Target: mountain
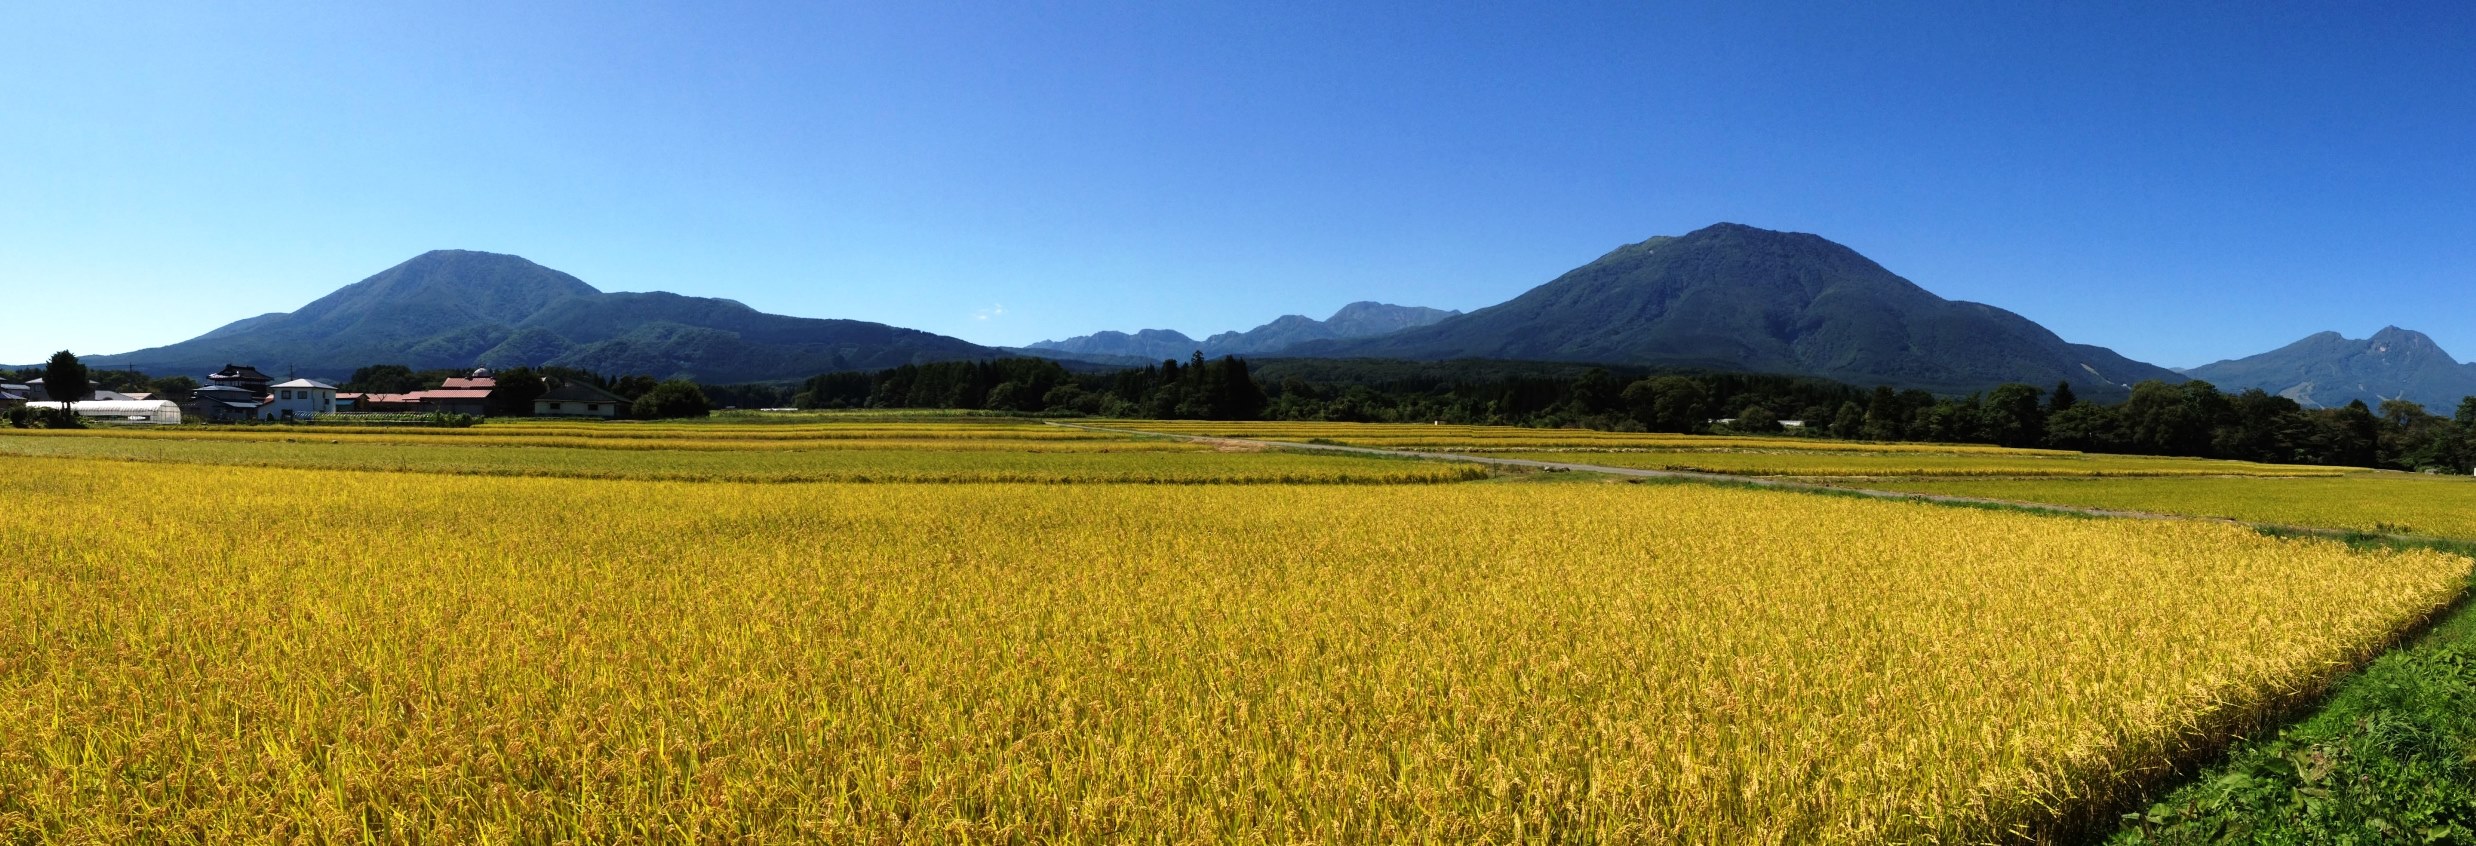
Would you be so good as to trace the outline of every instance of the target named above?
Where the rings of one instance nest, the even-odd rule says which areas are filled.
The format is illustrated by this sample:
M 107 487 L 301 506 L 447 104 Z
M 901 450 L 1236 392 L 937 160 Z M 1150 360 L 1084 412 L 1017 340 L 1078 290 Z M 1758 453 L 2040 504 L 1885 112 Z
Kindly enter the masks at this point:
M 121 354 L 89 357 L 90 364 L 168 374 L 209 372 L 227 363 L 250 363 L 271 371 L 342 378 L 357 367 L 388 362 L 419 368 L 557 365 L 608 373 L 687 377 L 717 383 L 803 378 L 832 370 L 881 368 L 922 361 L 985 358 L 1002 354 L 958 339 L 870 322 L 790 317 L 763 313 L 735 301 L 662 293 L 604 293 L 572 276 L 512 255 L 442 249 L 428 252 L 288 313 L 271 313 L 235 322 L 185 342 Z
M 2228 392 L 2255 388 L 2291 398 L 2308 407 L 2337 407 L 2357 399 L 2376 407 L 2383 399 L 2400 398 L 2424 404 L 2429 411 L 2448 416 L 2464 398 L 2476 394 L 2476 365 L 2458 362 L 2423 333 L 2390 326 L 2364 340 L 2348 339 L 2336 332 L 2321 332 L 2270 352 L 2210 364 L 2186 371 L 2187 376 L 2209 382 Z
M 1344 306 L 1331 317 L 1321 321 L 1295 314 L 1285 315 L 1251 330 L 1222 332 L 1200 342 L 1174 330 L 1146 329 L 1131 335 L 1121 332 L 1107 331 L 1055 341 L 1043 340 L 1020 349 L 1035 353 L 1061 353 L 1093 361 L 1150 363 L 1173 358 L 1182 360 L 1200 350 L 1208 356 L 1273 354 L 1303 342 L 1370 337 L 1436 322 L 1460 312 L 1362 301 Z
M 1046 340 L 1030 344 L 1025 350 L 1064 353 L 1077 356 L 1127 360 L 1157 363 L 1165 359 L 1185 360 L 1204 345 L 1177 331 L 1162 329 L 1143 329 L 1131 335 L 1123 332 L 1107 331 L 1055 341 Z
M 1276 353 L 1295 345 L 1311 341 L 1373 337 L 1430 324 L 1461 313 L 1454 311 L 1362 301 L 1346 305 L 1325 320 L 1319 321 L 1296 314 L 1286 315 L 1245 332 L 1223 332 L 1205 340 L 1205 351 L 1210 355 Z
M 1466 358 L 1580 362 L 1783 373 L 1948 392 L 1972 391 L 2014 381 L 2046 387 L 2065 380 L 2079 390 L 2118 395 L 2141 380 L 2184 381 L 2170 370 L 2131 360 L 2101 347 L 2070 343 L 2023 317 L 1990 305 L 1942 299 L 1855 252 L 1818 236 L 1721 223 L 1681 236 L 1661 236 L 1620 248 L 1508 301 L 1428 325 L 1370 339 L 1310 342 L 1287 349 L 1289 355 L 1437 360 Z

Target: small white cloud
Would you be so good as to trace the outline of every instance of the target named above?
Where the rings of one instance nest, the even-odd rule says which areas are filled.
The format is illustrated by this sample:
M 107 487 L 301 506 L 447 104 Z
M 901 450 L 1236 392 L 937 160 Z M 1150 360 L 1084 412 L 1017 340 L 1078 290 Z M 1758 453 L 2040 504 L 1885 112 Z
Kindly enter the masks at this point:
M 987 321 L 1003 316 L 1005 310 L 1001 303 L 987 308 L 978 310 L 973 313 L 973 319 L 979 321 Z

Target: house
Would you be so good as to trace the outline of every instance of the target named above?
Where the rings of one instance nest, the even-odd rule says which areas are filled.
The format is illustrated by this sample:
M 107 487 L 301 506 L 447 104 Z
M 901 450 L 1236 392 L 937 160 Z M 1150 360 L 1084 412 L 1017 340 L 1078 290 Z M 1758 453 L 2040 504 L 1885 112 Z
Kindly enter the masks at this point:
M 535 416 L 550 417 L 582 417 L 611 418 L 620 416 L 627 407 L 627 401 L 590 383 L 576 380 L 567 380 L 535 399 L 533 409 Z
M 487 412 L 487 401 L 492 392 L 488 390 L 462 389 L 440 389 L 405 395 L 417 399 L 420 411 L 427 413 L 466 414 L 483 417 Z
M 335 395 L 335 410 L 339 413 L 347 413 L 365 411 L 364 401 L 368 394 L 360 392 L 340 392 Z
M 236 387 L 250 391 L 254 396 L 263 397 L 267 395 L 269 386 L 273 381 L 270 377 L 250 366 L 227 363 L 224 368 L 208 376 L 209 382 L 214 385 Z
M 393 393 L 364 393 L 356 396 L 353 402 L 354 410 L 362 412 L 405 413 L 414 413 L 422 410 L 418 393 L 407 394 Z
M 336 386 L 308 379 L 295 379 L 269 386 L 272 395 L 260 411 L 262 419 L 277 420 L 302 420 L 336 412 Z
M 189 415 L 200 421 L 215 422 L 259 419 L 260 398 L 249 390 L 235 385 L 212 384 L 196 388 L 190 401 L 184 407 Z
M 21 406 L 33 399 L 33 390 L 31 386 L 23 384 L 0 382 L 0 408 L 11 408 Z

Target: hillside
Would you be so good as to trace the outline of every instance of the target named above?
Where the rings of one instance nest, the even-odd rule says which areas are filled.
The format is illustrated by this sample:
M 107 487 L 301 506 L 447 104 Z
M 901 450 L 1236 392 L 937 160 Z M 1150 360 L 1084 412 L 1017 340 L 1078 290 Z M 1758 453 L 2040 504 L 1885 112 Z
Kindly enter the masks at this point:
M 444 249 L 426 253 L 287 313 L 266 314 L 227 325 L 185 342 L 120 354 L 89 357 L 95 366 L 132 367 L 152 373 L 205 373 L 232 361 L 307 375 L 339 377 L 368 364 L 397 363 L 417 368 L 558 365 L 599 371 L 729 382 L 803 378 L 831 370 L 883 368 L 911 362 L 991 357 L 999 352 L 950 337 L 862 321 L 801 318 L 763 313 L 735 301 L 664 293 L 604 293 L 570 275 L 509 255 Z
M 2104 348 L 2070 343 L 2021 316 L 1989 305 L 1942 299 L 1843 246 L 1817 236 L 1722 223 L 1679 237 L 1655 237 L 1617 250 L 1499 305 L 1384 336 L 1364 340 L 1311 342 L 1287 349 L 1293 355 L 1434 360 L 1468 358 L 1583 362 L 1782 373 L 1950 392 L 1977 390 L 2012 381 L 2048 386 L 2066 380 L 2082 390 L 2115 395 L 2141 380 L 2183 381 L 2172 371 L 2126 358 Z
M 2402 398 L 2424 404 L 2432 412 L 2449 416 L 2465 396 L 2476 395 L 2476 365 L 2458 362 L 2423 333 L 2390 326 L 2365 339 L 2348 339 L 2336 332 L 2317 333 L 2278 349 L 2244 358 L 2221 361 L 2186 371 L 2188 376 L 2210 382 L 2230 392 L 2254 388 L 2289 397 L 2308 407 L 2336 407 L 2357 399 L 2376 407 L 2383 399 Z

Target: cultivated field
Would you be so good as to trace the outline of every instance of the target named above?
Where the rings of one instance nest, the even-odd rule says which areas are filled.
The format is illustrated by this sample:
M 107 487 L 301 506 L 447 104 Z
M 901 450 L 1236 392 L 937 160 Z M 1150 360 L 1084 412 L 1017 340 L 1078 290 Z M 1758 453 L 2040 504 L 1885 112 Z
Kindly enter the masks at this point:
M 1487 470 L 1468 465 L 1294 452 L 1246 454 L 1193 443 L 1092 433 L 1035 424 L 814 427 L 698 427 L 570 424 L 490 425 L 465 429 L 308 427 L 116 429 L 94 431 L 0 430 L 0 455 L 96 458 L 146 462 L 612 479 L 773 482 L 1301 483 L 1429 483 L 1485 478 Z
M 2337 478 L 2297 479 L 2226 479 L 1960 480 L 1866 482 L 1872 488 L 2228 519 L 2250 522 L 2476 541 L 2476 479 L 2391 472 L 2363 472 Z
M 367 432 L 319 427 L 0 437 L 12 473 L 0 568 L 0 842 L 539 842 L 674 841 L 1968 842 L 2025 838 L 2095 823 L 2182 760 L 2274 718 L 2460 594 L 2470 561 L 2429 551 L 2369 551 L 2206 523 L 2084 519 L 1689 484 L 1354 484 L 1472 478 L 1466 464 L 1249 452 L 1009 423 L 533 424 Z M 1024 461 L 1046 461 L 1042 484 L 990 483 Z M 816 460 L 868 466 L 865 485 L 815 471 Z
M 1330 423 L 1236 423 L 1129 421 L 1097 425 L 1186 435 L 1320 443 L 1647 469 L 1762 476 L 1895 478 L 1902 477 L 1976 477 L 2257 476 L 2280 477 L 2341 476 L 2349 471 L 2340 468 L 2165 457 L 2113 455 L 1972 445 L 1855 442 L 1815 438 L 1610 433 L 1581 430 L 1545 430 L 1497 427 Z

